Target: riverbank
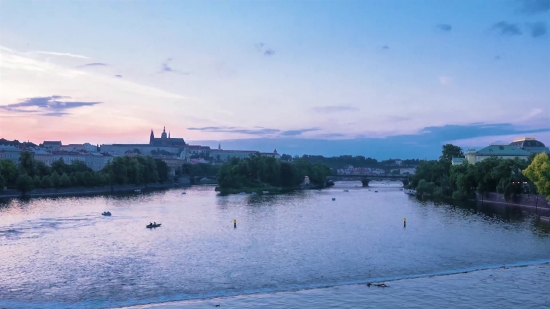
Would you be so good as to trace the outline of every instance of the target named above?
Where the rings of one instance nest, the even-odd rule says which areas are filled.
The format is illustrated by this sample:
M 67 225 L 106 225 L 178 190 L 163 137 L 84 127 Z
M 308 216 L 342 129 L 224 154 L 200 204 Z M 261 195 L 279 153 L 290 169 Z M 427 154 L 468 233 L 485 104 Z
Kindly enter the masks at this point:
M 550 201 L 547 201 L 545 195 L 526 194 L 522 194 L 511 196 L 507 201 L 503 194 L 491 192 L 482 194 L 476 192 L 475 200 L 476 202 L 487 203 L 510 206 L 517 207 L 525 209 L 533 210 L 545 212 L 550 212 Z
M 139 190 L 142 192 L 166 189 L 182 186 L 181 185 L 172 183 L 152 183 L 154 184 L 136 185 L 116 185 L 112 186 L 90 187 L 61 188 L 59 189 L 52 188 L 46 189 L 36 189 L 26 193 L 24 197 L 30 198 L 37 197 L 47 197 L 70 196 L 82 196 L 102 194 L 113 194 L 133 192 Z M 21 191 L 9 189 L 11 190 L 5 190 L 0 192 L 0 199 L 14 198 L 18 198 L 23 196 Z

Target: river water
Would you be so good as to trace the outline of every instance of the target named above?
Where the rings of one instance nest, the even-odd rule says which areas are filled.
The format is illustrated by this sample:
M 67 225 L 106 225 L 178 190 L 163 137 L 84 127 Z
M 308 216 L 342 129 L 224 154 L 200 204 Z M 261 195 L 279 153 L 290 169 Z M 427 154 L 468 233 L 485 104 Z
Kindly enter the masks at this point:
M 218 196 L 211 185 L 187 188 L 184 196 L 181 189 L 134 195 L 0 201 L 0 308 L 210 308 L 216 305 L 225 308 L 371 308 L 419 308 L 451 306 L 455 308 L 538 308 L 550 306 L 550 227 L 537 221 L 536 217 L 511 208 L 481 206 L 473 204 L 455 205 L 417 200 L 390 186 L 362 188 L 359 182 L 339 182 L 335 187 L 321 191 L 305 191 L 282 195 L 264 196 L 244 195 Z M 144 227 L 152 220 L 163 224 L 153 231 Z M 384 282 L 388 288 L 366 286 L 368 282 Z M 102 217 L 100 212 L 111 210 L 112 217 Z M 403 228 L 403 218 L 407 218 L 407 227 Z

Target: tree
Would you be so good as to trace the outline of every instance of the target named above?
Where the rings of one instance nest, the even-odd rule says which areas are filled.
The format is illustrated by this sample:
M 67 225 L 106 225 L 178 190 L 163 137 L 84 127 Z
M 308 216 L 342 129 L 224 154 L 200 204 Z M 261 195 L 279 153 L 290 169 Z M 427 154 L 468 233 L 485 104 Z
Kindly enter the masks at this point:
M 26 174 L 20 174 L 17 179 L 16 184 L 16 186 L 17 190 L 21 191 L 24 196 L 27 192 L 28 192 L 34 189 L 33 179 L 28 175 Z
M 43 177 L 51 174 L 51 168 L 47 166 L 44 162 L 40 161 L 36 161 L 35 168 L 35 175 L 38 175 L 39 177 Z
M 20 153 L 19 162 L 19 166 L 22 171 L 26 174 L 32 177 L 35 173 L 35 161 L 31 152 L 27 151 L 23 151 Z
M 51 186 L 55 188 L 59 188 L 61 185 L 61 178 L 57 172 L 58 171 L 54 171 L 50 176 Z
M 51 165 L 51 169 L 59 174 L 62 174 L 68 171 L 68 165 L 64 162 L 63 158 L 59 158 L 58 160 L 53 161 Z
M 6 183 L 6 186 L 14 186 L 17 178 L 17 165 L 16 165 L 10 160 L 5 159 L 7 160 L 1 160 L 0 163 L 2 166 L 1 173 Z
M 531 164 L 523 171 L 523 175 L 530 179 L 536 186 L 539 193 L 545 195 L 547 199 L 550 199 L 550 160 L 547 154 L 541 153 L 536 156 Z
M 65 172 L 60 178 L 60 186 L 65 188 L 70 187 L 71 187 L 71 181 L 69 177 Z
M 95 182 L 93 177 L 91 173 L 87 171 L 83 173 L 82 174 L 82 184 L 87 187 L 90 187 L 95 185 Z
M 39 188 L 41 184 L 41 180 L 39 176 L 35 175 L 33 178 L 33 187 L 35 188 Z
M 2 165 L 0 162 L 0 191 L 4 190 L 5 184 L 6 184 L 5 181 L 4 177 L 2 175 Z
M 154 161 L 156 165 L 156 169 L 158 173 L 159 180 L 162 182 L 168 180 L 168 168 L 167 163 L 159 159 L 154 159 Z
M 464 154 L 461 148 L 457 146 L 451 144 L 447 144 L 442 146 L 442 154 L 439 159 L 441 161 L 446 161 L 451 162 L 453 157 L 454 158 L 460 158 L 464 157 Z
M 50 182 L 50 177 L 48 176 L 44 176 L 42 179 L 41 184 L 40 182 L 40 187 L 45 189 L 48 188 L 52 187 L 51 180 Z

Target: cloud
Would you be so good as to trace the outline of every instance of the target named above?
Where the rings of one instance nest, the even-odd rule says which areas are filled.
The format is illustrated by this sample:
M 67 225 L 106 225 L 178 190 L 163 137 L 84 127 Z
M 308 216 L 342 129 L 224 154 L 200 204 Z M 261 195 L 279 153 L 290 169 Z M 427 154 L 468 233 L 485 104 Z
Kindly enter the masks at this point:
M 452 30 L 452 26 L 448 24 L 439 24 L 435 27 L 438 29 L 445 32 L 450 32 Z
M 78 66 L 79 67 L 97 66 L 107 66 L 109 65 L 105 63 L 101 63 L 95 62 L 97 63 L 90 63 Z
M 302 135 L 303 133 L 322 130 L 319 128 L 310 128 L 290 130 L 283 130 L 267 128 L 261 127 L 247 128 L 228 126 L 211 126 L 207 127 L 191 127 L 187 129 L 193 131 L 198 131 L 216 133 L 230 133 L 252 135 L 280 136 L 290 137 Z
M 291 130 L 283 131 L 279 134 L 282 136 L 298 136 L 303 134 L 304 133 L 309 132 L 322 130 L 319 128 L 306 128 L 308 129 Z
M 282 130 L 265 128 L 261 127 L 257 127 L 253 129 L 249 129 L 236 127 L 220 126 L 212 126 L 210 127 L 194 127 L 188 128 L 188 130 L 195 131 L 209 132 L 218 133 L 222 132 L 223 133 L 234 133 L 250 135 L 266 135 L 280 133 Z
M 69 101 L 64 101 L 71 97 L 54 95 L 47 97 L 36 97 L 24 99 L 21 102 L 0 106 L 1 109 L 11 112 L 20 113 L 32 113 L 47 116 L 60 116 L 69 114 L 65 111 L 81 107 L 92 106 L 103 102 L 91 102 Z
M 259 42 L 261 43 L 257 43 L 254 45 L 257 51 L 261 53 L 266 56 L 271 56 L 275 54 L 275 51 L 272 49 L 267 47 L 265 43 Z
M 323 106 L 315 107 L 314 106 L 313 111 L 320 113 L 327 113 L 342 112 L 352 111 L 356 111 L 360 110 L 357 107 L 341 105 L 334 105 L 332 106 Z
M 505 36 L 509 36 L 522 35 L 522 33 L 519 27 L 515 24 L 505 22 L 504 20 L 493 25 L 493 29 L 498 31 L 501 35 Z
M 164 72 L 180 74 L 184 75 L 188 75 L 191 73 L 187 72 L 183 72 L 176 70 L 175 70 L 170 66 L 170 62 L 174 59 L 170 58 L 167 58 L 165 62 L 163 62 L 161 66 L 162 66 L 160 71 L 157 73 L 164 73 Z
M 439 77 L 440 84 L 444 86 L 446 86 L 452 84 L 452 78 L 447 76 L 443 76 Z
M 114 76 L 118 78 L 122 78 L 123 76 L 119 74 L 115 75 Z
M 519 11 L 526 14 L 532 14 L 543 13 L 547 11 L 550 11 L 550 0 L 519 0 L 520 4 L 520 8 Z
M 543 22 L 534 22 L 536 23 L 531 23 L 527 25 L 530 28 L 531 36 L 535 38 L 544 36 L 547 32 L 547 28 L 545 23 Z
M 258 52 L 262 52 L 265 45 L 265 44 L 260 42 L 260 43 L 255 44 L 255 48 L 256 48 Z
M 493 58 L 496 60 L 500 60 L 501 58 L 501 56 L 499 55 L 497 55 Z
M 391 48 L 389 46 L 385 45 L 381 47 L 383 48 L 381 49 L 388 50 Z
M 450 125 L 424 128 L 419 133 L 398 135 L 382 138 L 363 137 L 359 138 L 346 138 L 338 133 L 322 134 L 315 138 L 302 138 L 286 137 L 260 138 L 256 137 L 244 139 L 232 139 L 221 141 L 226 149 L 256 149 L 260 151 L 271 151 L 276 148 L 279 153 L 285 153 L 293 155 L 303 155 L 303 154 L 332 156 L 345 155 L 362 155 L 379 159 L 396 158 L 404 159 L 408 158 L 437 159 L 440 155 L 442 145 L 452 142 L 461 147 L 482 147 L 497 139 L 502 139 L 508 142 L 512 142 L 512 137 L 525 136 L 536 136 L 548 145 L 550 141 L 544 140 L 544 136 L 550 136 L 550 127 L 531 131 L 517 129 L 513 124 L 506 123 L 486 124 Z M 196 143 L 216 147 L 220 141 L 192 141 Z M 481 141 L 473 145 L 467 139 L 475 139 Z M 499 138 L 503 136 L 510 136 L 507 138 Z
M 51 52 L 45 51 L 33 51 L 29 53 L 43 54 L 46 55 L 59 56 L 76 58 L 85 59 L 89 59 L 89 57 L 81 55 L 79 55 L 68 53 Z

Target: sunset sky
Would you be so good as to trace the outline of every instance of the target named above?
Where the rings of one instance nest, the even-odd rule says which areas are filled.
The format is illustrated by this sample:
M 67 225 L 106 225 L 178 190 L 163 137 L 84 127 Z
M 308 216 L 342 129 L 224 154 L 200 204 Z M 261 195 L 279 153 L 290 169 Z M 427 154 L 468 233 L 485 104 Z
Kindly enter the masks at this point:
M 30 141 L 61 140 L 65 143 L 147 143 L 151 128 L 159 136 L 164 125 L 173 137 L 182 137 L 190 143 L 241 149 L 277 150 L 281 153 L 338 155 L 348 154 L 378 157 L 437 157 L 442 144 L 449 142 L 465 147 L 480 147 L 497 140 L 508 141 L 515 137 L 533 136 L 550 145 L 550 0 L 452 1 L 175 1 L 11 1 L 0 0 L 0 137 Z

